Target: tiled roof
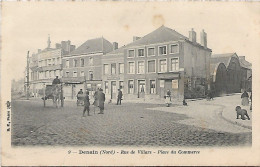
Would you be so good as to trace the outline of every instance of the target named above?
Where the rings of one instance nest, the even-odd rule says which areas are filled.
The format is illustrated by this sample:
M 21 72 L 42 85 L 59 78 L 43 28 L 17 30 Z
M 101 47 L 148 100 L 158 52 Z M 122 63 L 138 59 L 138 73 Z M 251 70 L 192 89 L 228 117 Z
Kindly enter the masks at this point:
M 107 53 L 113 50 L 113 45 L 107 40 L 105 38 L 101 37 L 101 38 L 92 39 L 88 40 L 76 49 L 69 54 L 72 55 L 76 55 L 85 54 L 101 52 Z
M 211 56 L 210 63 L 213 64 L 220 63 L 220 62 L 224 63 L 226 67 L 228 67 L 230 60 L 232 57 L 237 57 L 237 58 L 239 57 L 235 54 L 237 53 L 226 53 L 224 54 L 215 54 Z
M 252 64 L 244 59 L 244 58 L 239 57 L 239 59 L 241 67 L 245 68 L 250 69 L 252 68 Z
M 119 48 L 108 53 L 106 54 L 109 55 L 120 54 L 124 52 L 125 46 L 123 46 Z
M 174 30 L 171 29 L 164 26 L 162 26 L 157 29 L 141 38 L 125 46 L 128 47 L 140 45 L 147 45 L 151 44 L 167 42 L 172 41 L 184 40 L 184 39 L 188 40 L 188 38 L 182 35 Z

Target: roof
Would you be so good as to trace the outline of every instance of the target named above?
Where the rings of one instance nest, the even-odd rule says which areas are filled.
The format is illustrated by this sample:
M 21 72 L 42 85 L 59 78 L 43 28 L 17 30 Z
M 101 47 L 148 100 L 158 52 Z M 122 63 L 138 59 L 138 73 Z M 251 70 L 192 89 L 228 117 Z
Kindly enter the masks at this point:
M 162 26 L 152 32 L 137 40 L 125 46 L 128 47 L 140 45 L 146 45 L 158 43 L 162 43 L 172 41 L 184 40 L 184 39 L 188 40 L 188 38 L 182 35 L 174 30 L 173 30 L 162 25 Z
M 239 59 L 241 67 L 245 68 L 250 69 L 252 68 L 252 64 L 244 59 L 244 57 L 239 57 Z
M 70 53 L 70 55 L 76 55 L 85 54 L 96 53 L 100 52 L 107 53 L 113 50 L 113 45 L 109 41 L 102 37 L 100 38 L 92 39 L 88 40 L 80 46 Z
M 216 63 L 220 63 L 220 62 L 224 63 L 227 68 L 232 57 L 235 57 L 239 59 L 236 53 L 226 53 L 224 54 L 215 54 L 211 56 L 210 63 L 212 64 Z
M 225 67 L 226 68 L 225 64 L 222 62 L 219 62 L 215 63 L 210 63 L 210 73 L 211 75 L 215 75 L 216 72 L 220 64 L 223 64 Z
M 125 46 L 123 46 L 119 48 L 108 53 L 106 54 L 109 55 L 120 54 L 124 52 Z

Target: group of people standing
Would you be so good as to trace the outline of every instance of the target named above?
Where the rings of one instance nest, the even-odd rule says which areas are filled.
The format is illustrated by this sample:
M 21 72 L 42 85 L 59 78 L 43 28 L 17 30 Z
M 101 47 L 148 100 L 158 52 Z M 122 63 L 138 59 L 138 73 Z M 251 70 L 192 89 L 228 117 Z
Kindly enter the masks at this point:
M 93 104 L 95 107 L 99 107 L 100 111 L 98 114 L 104 114 L 104 110 L 105 94 L 103 93 L 103 89 L 99 88 L 98 88 L 96 92 L 95 90 L 94 96 L 94 100 Z M 85 112 L 87 111 L 87 115 L 90 116 L 90 102 L 89 91 L 86 91 L 86 94 L 84 98 L 84 102 L 83 117 L 85 116 Z

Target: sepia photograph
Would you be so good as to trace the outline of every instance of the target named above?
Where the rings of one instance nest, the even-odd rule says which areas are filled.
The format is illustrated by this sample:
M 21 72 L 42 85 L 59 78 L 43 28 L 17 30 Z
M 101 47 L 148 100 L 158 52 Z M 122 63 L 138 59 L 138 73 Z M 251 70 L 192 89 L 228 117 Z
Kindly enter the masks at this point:
M 26 2 L 2 2 L 1 31 L 1 118 L 2 166 L 23 165 L 137 165 L 260 165 L 259 124 L 259 80 L 260 4 L 256 2 L 148 2 L 82 2 Z

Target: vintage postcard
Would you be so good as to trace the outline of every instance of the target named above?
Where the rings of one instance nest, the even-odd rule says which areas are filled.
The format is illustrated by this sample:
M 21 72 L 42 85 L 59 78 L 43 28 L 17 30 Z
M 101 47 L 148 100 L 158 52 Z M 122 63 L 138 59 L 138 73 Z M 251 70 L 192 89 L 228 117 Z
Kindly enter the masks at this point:
M 259 83 L 260 43 L 260 2 L 193 2 L 177 1 L 151 2 L 147 1 L 137 2 L 122 2 L 59 1 L 45 2 L 41 1 L 11 2 L 3 1 L 1 5 L 1 150 L 1 166 L 48 166 L 143 165 L 260 165 Z

